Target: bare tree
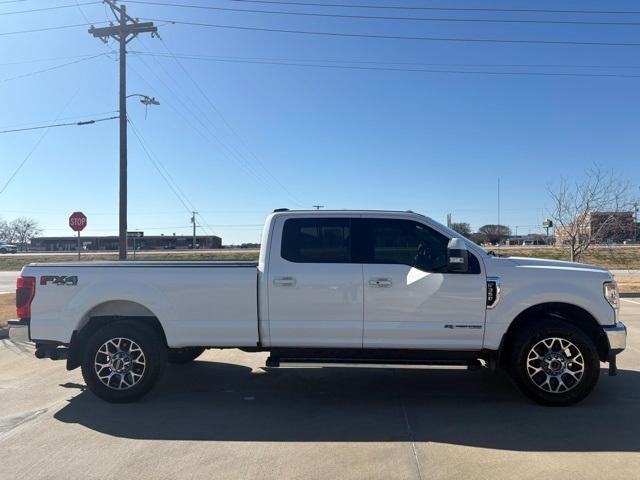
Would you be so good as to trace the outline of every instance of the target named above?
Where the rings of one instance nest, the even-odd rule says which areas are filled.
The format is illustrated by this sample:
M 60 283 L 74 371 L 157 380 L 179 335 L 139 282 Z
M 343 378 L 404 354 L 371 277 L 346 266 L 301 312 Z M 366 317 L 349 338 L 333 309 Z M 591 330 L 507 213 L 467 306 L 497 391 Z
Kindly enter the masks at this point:
M 460 234 L 468 238 L 471 233 L 471 228 L 469 223 L 462 222 L 458 223 L 454 222 L 455 223 L 451 223 L 451 227 L 450 228 Z
M 11 226 L 11 224 L 3 220 L 0 220 L 0 241 L 5 241 L 3 242 L 11 243 L 15 241 L 15 232 Z
M 490 224 L 482 226 L 478 229 L 478 233 L 483 237 L 485 242 L 492 244 L 499 244 L 508 237 L 511 236 L 511 229 L 507 226 L 503 225 Z
M 570 261 L 578 261 L 592 244 L 619 237 L 634 223 L 628 224 L 628 216 L 633 222 L 633 216 L 629 213 L 631 206 L 629 184 L 611 172 L 603 171 L 599 166 L 595 165 L 585 171 L 585 180 L 570 182 L 564 177 L 556 188 L 549 186 L 547 190 L 553 204 L 549 213 L 555 222 L 557 243 L 568 245 L 570 251 Z
M 34 237 L 42 233 L 42 230 L 36 220 L 25 217 L 20 217 L 15 219 L 8 224 L 8 228 L 11 239 L 10 241 L 19 243 L 25 251 L 29 241 Z

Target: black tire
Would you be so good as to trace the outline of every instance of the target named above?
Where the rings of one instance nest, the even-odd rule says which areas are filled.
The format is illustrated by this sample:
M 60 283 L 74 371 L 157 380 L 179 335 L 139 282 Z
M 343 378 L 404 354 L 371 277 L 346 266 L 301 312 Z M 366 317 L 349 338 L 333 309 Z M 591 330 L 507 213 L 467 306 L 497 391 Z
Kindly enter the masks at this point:
M 550 406 L 568 406 L 583 400 L 593 389 L 598 381 L 600 370 L 600 362 L 597 350 L 593 342 L 582 330 L 571 324 L 555 318 L 547 318 L 525 328 L 517 334 L 511 349 L 510 368 L 511 375 L 518 388 L 530 399 L 540 404 Z M 537 358 L 548 348 L 546 355 Z M 564 341 L 556 340 L 554 344 L 550 339 L 560 339 Z M 562 346 L 571 345 L 562 351 Z M 579 366 L 581 358 L 583 366 Z
M 1 248 L 0 251 L 1 254 L 6 254 L 7 252 L 8 251 L 4 248 Z
M 172 348 L 168 350 L 168 359 L 169 363 L 174 364 L 185 364 L 191 362 L 201 355 L 205 351 L 205 347 L 184 347 L 182 348 Z
M 95 331 L 88 339 L 83 352 L 81 367 L 83 377 L 89 389 L 97 396 L 106 401 L 114 403 L 124 403 L 134 401 L 142 397 L 151 390 L 164 371 L 167 359 L 167 350 L 161 335 L 151 326 L 138 322 L 123 320 L 107 324 Z M 128 359 L 116 359 L 115 354 L 126 355 L 118 350 L 130 350 Z M 123 373 L 117 373 L 113 368 L 123 367 Z M 102 374 L 103 379 L 109 378 L 109 380 L 101 380 L 98 371 Z M 104 354 L 105 349 L 110 352 L 110 356 Z M 111 366 L 98 367 L 98 363 Z M 124 382 L 125 388 L 118 389 Z M 145 365 L 140 367 L 140 361 Z M 127 371 L 126 365 L 131 366 Z M 114 343 L 107 343 L 112 339 Z

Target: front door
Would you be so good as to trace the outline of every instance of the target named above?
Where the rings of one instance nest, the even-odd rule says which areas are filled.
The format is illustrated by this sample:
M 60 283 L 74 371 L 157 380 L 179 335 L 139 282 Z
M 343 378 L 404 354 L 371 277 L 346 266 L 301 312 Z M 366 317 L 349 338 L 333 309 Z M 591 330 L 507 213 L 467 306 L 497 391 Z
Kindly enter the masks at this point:
M 486 307 L 485 292 L 486 286 L 484 274 L 480 263 L 473 253 L 469 251 L 469 273 L 447 273 L 447 237 L 424 224 L 410 220 L 382 219 L 371 218 L 363 221 L 363 227 L 371 240 L 367 261 L 363 266 L 364 290 L 364 334 L 363 343 L 365 348 L 396 348 L 473 350 L 482 348 Z
M 268 277 L 268 309 L 270 346 L 356 348 L 362 348 L 363 322 L 363 287 L 362 264 L 351 262 L 351 219 L 347 217 L 326 217 L 315 215 L 310 218 L 280 218 L 274 228 L 273 246 L 270 253 Z

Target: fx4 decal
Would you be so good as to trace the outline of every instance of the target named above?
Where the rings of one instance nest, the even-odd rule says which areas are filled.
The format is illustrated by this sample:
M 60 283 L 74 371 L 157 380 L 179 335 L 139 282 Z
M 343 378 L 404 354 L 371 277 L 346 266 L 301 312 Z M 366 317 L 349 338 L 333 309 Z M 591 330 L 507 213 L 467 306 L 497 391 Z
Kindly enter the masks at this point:
M 61 275 L 63 276 L 40 276 L 40 285 L 47 285 L 70 286 L 76 286 L 78 282 L 78 276 L 67 276 Z

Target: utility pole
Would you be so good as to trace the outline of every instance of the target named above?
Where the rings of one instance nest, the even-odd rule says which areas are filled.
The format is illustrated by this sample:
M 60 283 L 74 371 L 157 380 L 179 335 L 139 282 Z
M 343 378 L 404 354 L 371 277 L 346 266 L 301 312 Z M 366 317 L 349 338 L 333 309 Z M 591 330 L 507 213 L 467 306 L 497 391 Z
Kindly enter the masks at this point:
M 192 246 L 195 251 L 196 247 L 196 214 L 199 212 L 193 211 L 192 214 L 191 221 L 193 225 L 193 241 Z
M 151 33 L 152 36 L 157 35 L 157 29 L 152 22 L 140 22 L 126 14 L 126 5 L 117 6 L 115 0 L 103 0 L 111 9 L 118 22 L 117 26 L 112 24 L 108 27 L 96 28 L 92 25 L 88 31 L 92 35 L 106 43 L 108 38 L 113 38 L 119 42 L 119 134 L 120 138 L 119 181 L 119 260 L 126 260 L 127 256 L 127 130 L 126 93 L 126 44 L 140 33 Z

